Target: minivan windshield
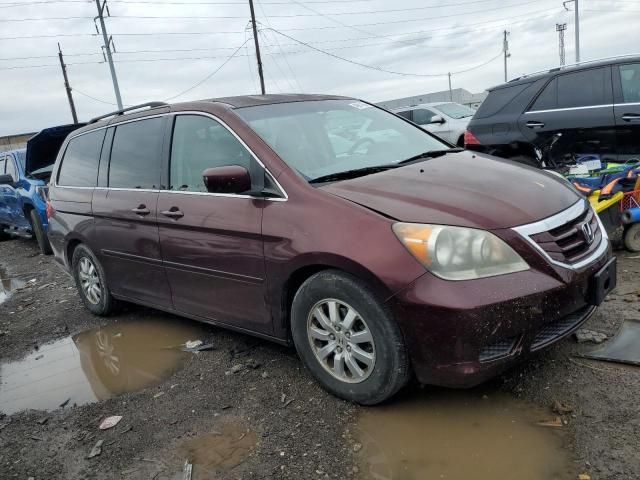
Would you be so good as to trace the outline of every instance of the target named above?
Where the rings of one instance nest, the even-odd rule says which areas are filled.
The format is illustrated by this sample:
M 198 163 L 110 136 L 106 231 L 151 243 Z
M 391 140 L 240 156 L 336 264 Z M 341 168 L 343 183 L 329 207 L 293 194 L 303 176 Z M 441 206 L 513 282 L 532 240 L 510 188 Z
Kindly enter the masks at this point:
M 356 100 L 320 100 L 274 104 L 240 108 L 235 110 L 274 150 L 288 165 L 300 173 L 310 182 L 344 172 L 357 172 L 357 176 L 375 172 L 378 167 L 382 168 L 398 166 L 404 161 L 428 152 L 447 150 L 449 146 L 418 127 L 386 111 Z
M 464 118 L 471 117 L 475 114 L 475 110 L 467 106 L 455 103 L 445 103 L 433 107 L 448 116 L 455 119 L 460 119 Z

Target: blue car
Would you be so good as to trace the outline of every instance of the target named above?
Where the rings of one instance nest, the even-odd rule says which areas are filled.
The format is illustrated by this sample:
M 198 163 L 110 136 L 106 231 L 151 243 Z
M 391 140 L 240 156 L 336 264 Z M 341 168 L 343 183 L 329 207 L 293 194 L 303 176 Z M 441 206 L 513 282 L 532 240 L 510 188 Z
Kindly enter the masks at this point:
M 48 221 L 46 212 L 48 183 L 58 151 L 68 133 L 82 126 L 81 124 L 74 124 L 45 129 L 29 140 L 26 149 L 0 152 L 0 239 L 8 238 L 14 235 L 30 235 L 36 238 L 42 254 L 51 254 L 51 248 L 47 237 Z

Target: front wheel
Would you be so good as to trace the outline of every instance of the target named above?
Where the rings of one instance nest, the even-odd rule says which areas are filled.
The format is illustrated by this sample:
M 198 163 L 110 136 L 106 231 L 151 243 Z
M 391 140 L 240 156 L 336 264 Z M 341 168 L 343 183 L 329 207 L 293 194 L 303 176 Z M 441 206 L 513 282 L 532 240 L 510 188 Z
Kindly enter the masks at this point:
M 72 261 L 73 274 L 77 289 L 86 308 L 96 315 L 103 316 L 107 316 L 114 310 L 115 304 L 115 300 L 110 293 L 106 282 L 106 278 L 103 268 L 91 250 L 84 245 L 80 245 L 74 250 Z
M 29 213 L 30 221 L 33 233 L 37 241 L 39 247 L 42 254 L 47 255 L 52 254 L 51 246 L 45 231 L 44 230 L 41 219 L 38 213 L 35 209 L 31 209 Z
M 304 282 L 294 297 L 291 314 L 293 340 L 299 355 L 309 370 L 325 389 L 344 399 L 366 405 L 381 403 L 391 397 L 407 383 L 410 373 L 408 354 L 399 328 L 388 311 L 375 297 L 371 291 L 353 276 L 334 270 L 327 270 L 314 275 Z

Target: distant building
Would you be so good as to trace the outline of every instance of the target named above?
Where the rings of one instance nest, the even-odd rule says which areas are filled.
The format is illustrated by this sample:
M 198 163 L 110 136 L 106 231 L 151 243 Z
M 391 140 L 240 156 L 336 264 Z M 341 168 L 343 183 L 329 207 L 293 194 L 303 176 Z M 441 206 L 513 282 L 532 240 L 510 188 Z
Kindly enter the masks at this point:
M 13 150 L 22 148 L 26 148 L 27 141 L 38 132 L 33 133 L 17 134 L 0 137 L 0 152 L 5 151 Z
M 385 101 L 376 103 L 381 107 L 389 109 L 414 105 L 425 103 L 442 102 L 447 102 L 451 101 L 474 108 L 478 108 L 488 94 L 487 92 L 478 93 L 474 94 L 464 89 L 458 88 L 451 91 L 448 90 Z

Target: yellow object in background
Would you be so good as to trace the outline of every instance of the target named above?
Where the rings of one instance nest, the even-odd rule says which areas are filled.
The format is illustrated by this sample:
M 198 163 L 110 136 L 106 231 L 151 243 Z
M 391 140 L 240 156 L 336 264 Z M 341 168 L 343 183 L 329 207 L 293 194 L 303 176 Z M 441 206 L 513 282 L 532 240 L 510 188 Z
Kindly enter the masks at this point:
M 600 194 L 600 190 L 595 190 L 587 197 L 590 203 L 594 209 L 598 214 L 604 211 L 613 206 L 618 205 L 624 196 L 624 192 L 618 192 L 611 197 L 607 199 L 601 200 L 599 198 Z

